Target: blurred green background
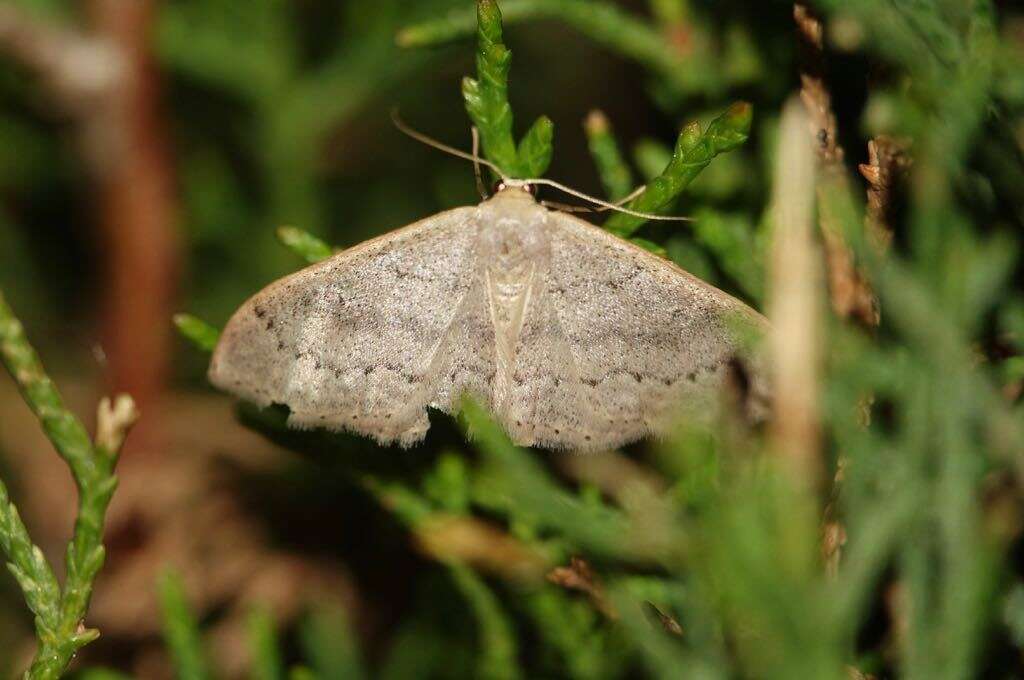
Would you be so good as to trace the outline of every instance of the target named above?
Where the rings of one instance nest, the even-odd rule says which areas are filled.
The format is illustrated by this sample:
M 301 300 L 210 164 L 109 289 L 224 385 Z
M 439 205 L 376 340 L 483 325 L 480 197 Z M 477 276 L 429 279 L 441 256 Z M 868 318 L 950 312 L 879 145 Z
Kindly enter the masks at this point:
M 212 395 L 204 379 L 207 357 L 176 335 L 170 317 L 183 310 L 217 327 L 254 291 L 305 264 L 277 241 L 277 227 L 295 226 L 343 248 L 454 206 L 478 202 L 472 167 L 405 138 L 390 122 L 394 108 L 415 128 L 462 149 L 471 143 L 459 81 L 475 70 L 470 0 L 82 0 L 0 0 L 0 285 L 70 402 L 89 421 L 90 399 L 103 390 L 127 390 L 139 397 L 146 418 L 129 443 L 107 533 L 111 560 L 95 595 L 93 624 L 105 633 L 77 666 L 108 666 L 141 678 L 182 677 L 207 677 L 206 662 L 226 677 L 269 677 L 300 661 L 324 677 L 743 677 L 841 677 L 853 665 L 883 677 L 1023 677 L 1024 600 L 1021 570 L 1019 449 L 1022 318 L 1019 236 L 1024 225 L 1024 14 L 1010 3 L 889 0 L 814 3 L 825 28 L 824 60 L 801 49 L 791 3 L 687 0 L 506 0 L 506 38 L 514 54 L 510 95 L 519 134 L 542 113 L 555 121 L 555 154 L 547 176 L 594 195 L 606 195 L 582 124 L 593 109 L 604 111 L 638 184 L 662 172 L 684 123 L 709 121 L 740 99 L 754 104 L 754 127 L 744 147 L 720 157 L 691 185 L 675 210 L 698 218 L 694 224 L 646 225 L 640 234 L 685 268 L 764 310 L 777 122 L 809 62 L 826 71 L 848 183 L 821 201 L 849 224 L 861 225 L 865 191 L 855 166 L 869 162 L 867 141 L 883 133 L 913 140 L 913 168 L 887 207 L 895 238 L 891 256 L 912 287 L 877 273 L 883 327 L 863 332 L 830 317 L 821 401 L 826 478 L 845 460 L 855 470 L 849 491 L 822 490 L 808 515 L 803 496 L 718 457 L 762 455 L 764 442 L 690 433 L 669 445 L 641 444 L 611 460 L 639 477 L 649 467 L 666 485 L 674 541 L 707 550 L 704 560 L 614 543 L 616 521 L 663 516 L 640 501 L 620 498 L 577 461 L 507 451 L 495 432 L 479 455 L 452 419 L 437 417 L 426 444 L 411 451 L 385 450 L 353 437 L 295 439 L 265 414 L 241 413 L 273 443 L 236 423 L 227 398 Z M 69 529 L 73 494 L 14 391 L 0 390 L 0 469 L 39 543 L 56 558 Z M 818 573 L 818 525 L 832 513 L 845 517 L 868 548 L 835 592 Z M 531 573 L 536 548 L 550 567 L 582 554 L 611 582 L 609 599 L 501 572 L 520 562 Z M 206 635 L 207 660 L 188 670 L 189 641 L 163 635 L 156 592 L 166 566 L 181 576 L 164 584 L 165 610 L 188 601 Z M 31 649 L 31 623 L 8 579 L 0 616 L 0 669 L 22 667 Z M 436 514 L 495 523 L 500 537 L 471 524 L 469 558 L 438 557 L 422 522 Z M 649 620 L 606 614 L 630 600 L 650 604 Z M 873 422 L 864 428 L 854 413 L 868 394 L 878 395 Z M 661 630 L 660 610 L 682 621 L 685 643 Z M 985 434 L 995 413 L 1011 422 L 997 444 Z M 920 608 L 908 614 L 892 602 L 908 589 Z M 829 605 L 848 597 L 852 604 L 836 618 Z M 431 26 L 460 35 L 435 42 Z M 944 548 L 927 543 L 945 525 Z M 504 488 L 520 481 L 533 496 Z M 998 393 L 1006 412 L 988 406 Z M 792 547 L 793 563 L 776 563 Z

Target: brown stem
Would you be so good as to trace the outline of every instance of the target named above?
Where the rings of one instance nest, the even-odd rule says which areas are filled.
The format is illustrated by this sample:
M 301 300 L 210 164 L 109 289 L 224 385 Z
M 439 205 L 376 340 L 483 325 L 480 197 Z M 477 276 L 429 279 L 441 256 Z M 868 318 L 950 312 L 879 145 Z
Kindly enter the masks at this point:
M 547 581 L 568 590 L 574 590 L 585 594 L 591 601 L 595 608 L 610 620 L 618 620 L 618 614 L 614 607 L 609 601 L 605 592 L 603 585 L 588 562 L 578 557 L 572 557 L 568 567 L 556 567 L 547 574 Z
M 105 266 L 104 343 L 109 363 L 108 391 L 133 393 L 142 408 L 153 414 L 159 410 L 146 408 L 161 394 L 168 370 L 171 337 L 169 322 L 176 285 L 179 246 L 175 226 L 175 200 L 168 142 L 159 107 L 159 78 L 149 49 L 156 5 L 154 0 L 90 0 L 92 31 L 57 25 L 9 3 L 0 3 L 0 50 L 36 74 L 55 108 L 77 122 L 83 157 L 97 187 L 97 206 L 101 231 L 101 250 Z M 148 418 L 132 443 L 144 445 L 156 419 Z
M 776 162 L 773 199 L 774 231 L 770 262 L 770 296 L 768 307 L 773 326 L 771 338 L 774 396 L 771 436 L 773 451 L 806 490 L 815 490 L 822 479 L 821 438 L 819 415 L 819 365 L 821 353 L 820 282 L 820 257 L 814 237 L 814 188 L 816 184 L 815 152 L 806 133 L 808 113 L 794 99 L 784 107 L 779 136 L 779 152 Z
M 133 393 L 143 409 L 160 395 L 167 377 L 171 341 L 170 324 L 178 272 L 179 244 L 175 227 L 175 194 L 167 134 L 160 112 L 160 81 L 150 49 L 156 4 L 146 0 L 94 0 L 89 4 L 94 33 L 122 55 L 125 70 L 104 107 L 85 122 L 86 141 L 94 166 L 107 272 L 104 309 L 105 346 L 109 362 L 109 381 L 113 390 Z
M 801 97 L 810 117 L 812 131 L 815 137 L 821 171 L 819 194 L 826 191 L 836 183 L 845 183 L 844 151 L 838 140 L 838 128 L 830 94 L 824 78 L 823 25 L 805 5 L 798 3 L 794 5 L 794 17 L 804 50 Z M 868 281 L 856 265 L 852 252 L 844 240 L 838 220 L 823 211 L 820 218 L 823 236 L 831 302 L 834 312 L 842 318 L 853 318 L 870 328 L 878 325 L 879 317 L 877 301 Z
M 892 239 L 891 219 L 893 186 L 897 178 L 909 165 L 909 158 L 906 152 L 907 143 L 887 136 L 880 136 L 868 142 L 869 162 L 859 166 L 860 172 L 868 182 L 867 197 L 867 214 L 866 223 L 875 246 L 881 250 L 887 250 Z

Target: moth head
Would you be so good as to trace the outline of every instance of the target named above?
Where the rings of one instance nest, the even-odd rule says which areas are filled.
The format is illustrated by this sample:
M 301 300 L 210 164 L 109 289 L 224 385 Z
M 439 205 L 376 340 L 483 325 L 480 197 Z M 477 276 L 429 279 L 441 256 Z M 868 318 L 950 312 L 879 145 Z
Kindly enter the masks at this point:
M 492 195 L 496 195 L 504 191 L 512 189 L 517 189 L 526 193 L 532 197 L 536 198 L 537 194 L 537 185 L 529 180 L 516 180 L 503 178 L 496 181 L 492 188 Z

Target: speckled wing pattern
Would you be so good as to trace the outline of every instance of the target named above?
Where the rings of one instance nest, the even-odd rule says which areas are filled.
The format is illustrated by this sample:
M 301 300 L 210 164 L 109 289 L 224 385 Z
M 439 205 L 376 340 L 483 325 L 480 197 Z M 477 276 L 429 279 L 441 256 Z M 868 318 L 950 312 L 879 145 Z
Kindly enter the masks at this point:
M 573 216 L 546 210 L 524 191 L 506 190 L 475 208 L 458 208 L 363 244 L 270 285 L 244 304 L 227 325 L 209 368 L 213 384 L 262 406 L 277 403 L 288 406 L 292 426 L 352 430 L 383 442 L 410 445 L 423 438 L 429 426 L 427 407 L 451 413 L 466 392 L 488 406 L 517 443 L 554 449 L 593 450 L 614 447 L 664 430 L 682 406 L 701 411 L 713 402 L 729 365 L 744 351 L 736 337 L 735 321 L 763 330 L 767 323 L 755 311 L 671 264 Z M 762 387 L 757 361 L 745 356 L 755 384 Z
M 526 325 L 516 368 L 519 391 L 507 426 L 517 439 L 544 447 L 586 450 L 616 447 L 650 434 L 664 433 L 681 414 L 706 415 L 720 404 L 720 386 L 735 370 L 743 370 L 752 414 L 762 408 L 768 394 L 762 358 L 742 340 L 745 334 L 760 335 L 768 329 L 767 321 L 747 306 L 665 260 L 569 214 L 549 213 L 550 263 L 535 312 Z
M 242 306 L 229 322 L 214 353 L 209 372 L 211 383 L 259 405 L 284 404 L 290 409 L 289 424 L 298 427 L 321 427 L 358 432 L 386 443 L 397 441 L 407 446 L 423 438 L 429 424 L 425 407 L 439 400 L 437 378 L 440 368 L 456 371 L 465 390 L 479 390 L 480 380 L 492 371 L 490 327 L 472 319 L 475 310 L 473 290 L 476 261 L 474 250 L 476 232 L 475 207 L 446 212 L 353 248 L 268 286 Z M 454 360 L 445 353 L 460 341 L 466 353 Z M 475 326 L 483 336 L 469 339 L 457 331 Z

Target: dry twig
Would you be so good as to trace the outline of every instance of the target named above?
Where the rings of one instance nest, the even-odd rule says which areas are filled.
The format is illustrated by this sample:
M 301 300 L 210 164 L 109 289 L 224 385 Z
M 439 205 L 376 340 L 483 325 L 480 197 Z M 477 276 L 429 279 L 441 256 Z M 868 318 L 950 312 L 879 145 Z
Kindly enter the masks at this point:
M 887 250 L 892 239 L 891 217 L 894 184 L 902 172 L 909 166 L 910 160 L 906 153 L 906 143 L 888 136 L 879 136 L 868 143 L 869 163 L 859 165 L 859 170 L 869 184 L 867 192 L 867 228 L 875 246 L 881 251 Z
M 772 341 L 775 399 L 772 437 L 774 451 L 789 464 L 796 478 L 813 488 L 821 478 L 820 441 L 818 410 L 818 370 L 820 338 L 819 299 L 819 259 L 813 236 L 813 219 L 815 172 L 815 154 L 806 132 L 807 114 L 796 101 L 791 101 L 783 111 L 773 202 L 775 214 L 775 236 L 772 248 L 769 309 L 774 328 Z
M 603 586 L 588 562 L 579 557 L 572 557 L 568 567 L 558 567 L 550 571 L 546 577 L 549 582 L 569 590 L 575 590 L 587 595 L 597 610 L 613 621 L 618 618 L 618 613 L 608 599 Z
M 492 525 L 470 517 L 438 515 L 424 521 L 415 531 L 415 536 L 421 548 L 429 555 L 443 562 L 457 562 L 490 572 L 511 580 L 524 581 L 540 580 L 549 564 L 547 558 L 541 553 Z
M 802 4 L 794 4 L 794 17 L 805 48 L 804 68 L 801 77 L 801 98 L 809 115 L 809 126 L 817 141 L 816 145 L 821 169 L 819 193 L 831 191 L 830 186 L 847 181 L 843 163 L 845 154 L 838 140 L 838 128 L 830 94 L 824 80 L 823 29 L 821 22 Z M 874 294 L 862 271 L 857 268 L 852 252 L 845 242 L 837 219 L 824 212 L 820 215 L 832 308 L 841 318 L 855 318 L 867 327 L 876 327 L 879 321 L 878 305 Z
M 684 633 L 682 627 L 677 620 L 664 612 L 651 602 L 647 601 L 645 604 L 647 610 L 657 621 L 665 631 L 676 637 L 682 637 Z

